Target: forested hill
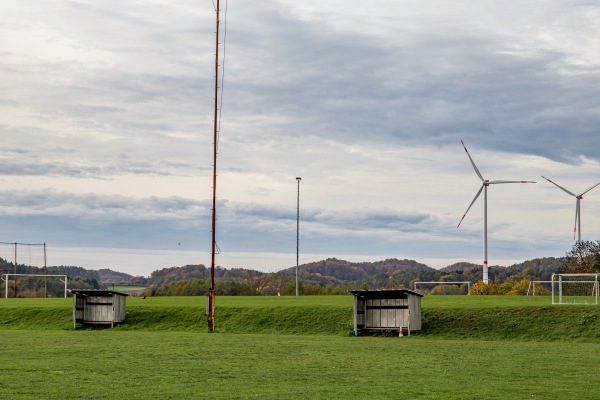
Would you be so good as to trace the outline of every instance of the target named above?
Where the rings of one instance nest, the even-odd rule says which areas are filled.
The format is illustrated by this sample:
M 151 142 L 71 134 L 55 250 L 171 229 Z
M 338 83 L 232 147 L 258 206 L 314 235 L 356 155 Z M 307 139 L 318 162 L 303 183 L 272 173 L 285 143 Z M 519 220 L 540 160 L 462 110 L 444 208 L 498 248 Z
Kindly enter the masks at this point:
M 482 280 L 482 271 L 481 266 L 469 263 L 458 263 L 438 270 L 412 260 L 387 259 L 382 261 L 355 263 L 334 258 L 300 265 L 298 269 L 301 289 L 304 294 L 330 294 L 345 293 L 349 290 L 360 288 L 378 289 L 389 288 L 404 288 L 413 289 L 415 282 L 453 281 L 458 282 L 476 282 Z M 222 295 L 235 294 L 295 294 L 295 267 L 272 273 L 266 273 L 245 269 L 228 269 L 217 267 L 215 271 L 217 293 Z M 183 267 L 166 268 L 154 271 L 148 279 L 148 287 L 151 293 L 162 295 L 178 295 L 203 293 L 207 291 L 210 277 L 210 269 L 202 265 L 188 265 Z M 553 272 L 558 272 L 563 262 L 561 258 L 542 258 L 528 261 L 508 267 L 492 266 L 489 270 L 489 277 L 494 283 L 517 282 L 525 279 L 532 280 L 548 280 Z
M 98 272 L 101 282 L 106 283 L 128 283 L 132 277 L 130 274 L 114 271 L 110 269 L 99 269 Z
M 459 262 L 440 269 L 440 271 L 445 272 L 450 272 L 463 271 L 475 268 L 477 268 L 481 267 L 480 265 L 467 262 Z
M 345 293 L 351 289 L 366 285 L 371 288 L 381 288 L 404 284 L 409 285 L 412 279 L 433 279 L 438 273 L 436 269 L 412 260 L 387 259 L 382 261 L 357 263 L 331 258 L 322 261 L 304 264 L 298 267 L 300 282 L 304 294 L 333 293 Z M 290 294 L 295 291 L 295 267 L 272 273 L 265 273 L 247 269 L 227 269 L 216 267 L 217 291 L 225 295 L 232 292 L 247 294 Z M 153 272 L 149 279 L 149 290 L 153 293 L 169 295 L 203 291 L 210 277 L 210 269 L 202 265 L 188 265 L 183 267 L 164 268 Z M 402 278 L 402 281 L 390 281 L 392 276 L 396 278 Z
M 390 275 L 395 271 L 416 272 L 433 272 L 435 269 L 412 260 L 387 259 L 382 261 L 372 262 L 365 262 L 355 263 L 334 258 L 330 258 L 322 261 L 305 264 L 299 266 L 299 273 L 306 276 L 314 275 L 317 277 L 326 277 L 345 282 L 353 282 L 362 281 L 372 276 L 381 274 Z M 295 272 L 295 266 L 286 270 L 290 273 Z
M 201 264 L 196 265 L 188 265 L 180 267 L 171 267 L 153 271 L 148 280 L 150 285 L 157 287 L 179 281 L 193 279 L 200 279 L 205 280 L 210 279 L 210 268 Z M 241 281 L 255 278 L 265 274 L 261 272 L 247 269 L 238 268 L 228 269 L 216 266 L 215 271 L 215 279 L 221 279 Z

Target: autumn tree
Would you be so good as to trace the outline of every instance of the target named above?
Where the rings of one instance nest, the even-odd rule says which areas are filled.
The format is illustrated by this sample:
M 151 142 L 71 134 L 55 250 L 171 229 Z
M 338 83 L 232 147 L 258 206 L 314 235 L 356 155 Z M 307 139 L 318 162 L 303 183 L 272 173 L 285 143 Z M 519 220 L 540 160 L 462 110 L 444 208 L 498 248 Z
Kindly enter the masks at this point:
M 483 281 L 479 281 L 477 282 L 471 286 L 470 294 L 473 295 L 487 295 L 491 294 L 491 286 L 487 284 L 486 285 Z
M 591 273 L 600 272 L 600 241 L 596 242 L 588 241 L 578 241 L 573 246 L 571 250 L 565 254 L 565 258 L 561 269 L 561 273 Z
M 514 283 L 512 287 L 505 295 L 527 295 L 532 281 L 528 279 L 523 279 L 518 282 Z M 547 291 L 541 287 L 538 283 L 534 283 L 534 289 L 535 293 L 542 294 L 547 294 Z

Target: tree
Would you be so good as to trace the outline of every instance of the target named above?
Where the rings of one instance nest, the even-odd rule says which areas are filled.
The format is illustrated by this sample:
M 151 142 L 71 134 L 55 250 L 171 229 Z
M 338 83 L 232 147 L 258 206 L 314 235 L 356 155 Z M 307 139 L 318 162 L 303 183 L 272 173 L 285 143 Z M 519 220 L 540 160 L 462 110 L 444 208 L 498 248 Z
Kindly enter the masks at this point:
M 431 290 L 430 294 L 433 295 L 457 295 L 461 294 L 460 286 L 456 285 L 438 285 Z
M 575 243 L 570 251 L 566 253 L 564 261 L 561 269 L 561 273 L 589 273 L 600 272 L 600 242 L 584 241 L 579 241 Z
M 507 295 L 527 295 L 528 291 L 531 281 L 527 279 L 523 279 L 518 282 L 514 283 L 514 284 L 510 290 L 505 294 Z M 540 285 L 536 284 L 535 290 L 537 290 L 539 295 L 542 290 L 542 289 Z
M 478 282 L 472 285 L 471 288 L 470 294 L 473 295 L 487 295 L 491 294 L 491 289 L 490 285 L 486 284 L 482 281 L 478 281 Z

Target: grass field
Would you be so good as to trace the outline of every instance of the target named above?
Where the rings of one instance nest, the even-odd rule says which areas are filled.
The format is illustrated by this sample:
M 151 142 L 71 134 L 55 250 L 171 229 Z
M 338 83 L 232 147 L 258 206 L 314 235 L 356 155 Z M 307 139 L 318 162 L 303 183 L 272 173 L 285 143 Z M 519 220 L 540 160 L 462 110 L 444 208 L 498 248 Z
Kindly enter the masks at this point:
M 130 293 L 133 292 L 137 294 L 143 294 L 147 288 L 143 286 L 123 285 L 109 285 L 109 289 L 112 290 L 120 292 L 126 292 Z
M 397 398 L 420 399 L 514 399 L 518 398 L 599 399 L 597 377 L 600 372 L 600 313 L 597 306 L 550 306 L 548 297 L 506 297 L 430 296 L 423 299 L 423 331 L 410 337 L 354 337 L 350 335 L 352 324 L 352 298 L 348 296 L 323 297 L 230 297 L 216 298 L 216 333 L 207 334 L 203 298 L 128 298 L 126 323 L 114 329 L 71 330 L 71 299 L 0 299 L 0 364 L 3 368 L 0 384 L 0 398 L 25 399 L 104 399 L 119 398 L 142 399 L 250 399 L 255 398 L 298 399 L 384 399 Z

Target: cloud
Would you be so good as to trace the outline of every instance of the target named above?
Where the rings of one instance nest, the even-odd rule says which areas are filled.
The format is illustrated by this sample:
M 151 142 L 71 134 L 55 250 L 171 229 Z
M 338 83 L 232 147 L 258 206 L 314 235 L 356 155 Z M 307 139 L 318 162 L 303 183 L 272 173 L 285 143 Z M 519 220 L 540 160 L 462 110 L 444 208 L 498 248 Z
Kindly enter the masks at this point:
M 241 37 L 243 26 L 230 35 L 228 64 L 242 64 L 245 68 L 229 75 L 227 97 L 232 119 L 243 118 L 238 109 L 255 120 L 261 114 L 273 114 L 289 122 L 277 132 L 280 137 L 303 135 L 307 132 L 342 142 L 390 141 L 399 145 L 448 144 L 463 138 L 471 142 L 476 140 L 484 147 L 506 152 L 538 154 L 557 160 L 572 160 L 575 156 L 598 157 L 586 144 L 597 143 L 595 128 L 599 114 L 590 97 L 597 96 L 588 89 L 597 85 L 598 69 L 573 66 L 570 54 L 561 46 L 542 48 L 534 46 L 519 34 L 507 39 L 479 26 L 476 36 L 465 27 L 451 31 L 462 23 L 473 24 L 470 20 L 458 20 L 440 27 L 427 25 L 427 29 L 399 28 L 394 37 L 365 35 L 359 30 L 337 30 L 309 19 L 297 20 L 287 13 L 265 12 L 260 9 L 243 10 L 267 22 L 261 30 Z M 578 139 L 559 145 L 566 132 Z M 252 130 L 252 137 L 260 140 L 261 132 Z M 258 58 L 252 51 L 256 48 L 263 49 Z M 537 140 L 523 140 L 526 136 Z
M 485 178 L 539 180 L 542 174 L 580 192 L 597 182 L 600 171 L 598 124 L 599 46 L 598 7 L 591 3 L 555 2 L 416 2 L 381 0 L 365 2 L 267 0 L 229 4 L 222 21 L 220 131 L 217 162 L 218 240 L 224 253 L 287 254 L 295 253 L 297 176 L 302 177 L 300 188 L 302 250 L 311 254 L 413 257 L 427 259 L 480 258 L 481 248 L 482 203 L 477 202 L 458 231 L 456 225 L 480 184 L 459 142 L 463 139 Z M 194 251 L 209 248 L 213 155 L 214 47 L 214 6 L 185 0 L 172 4 L 155 1 L 137 3 L 10 0 L 0 3 L 0 134 L 4 141 L 0 153 L 0 235 L 51 240 L 65 246 L 168 248 L 175 242 L 193 243 Z M 490 196 L 490 260 L 562 254 L 571 244 L 572 204 L 541 182 L 531 187 L 494 188 Z M 598 235 L 599 196 L 591 191 L 584 204 L 584 233 L 592 238 Z

